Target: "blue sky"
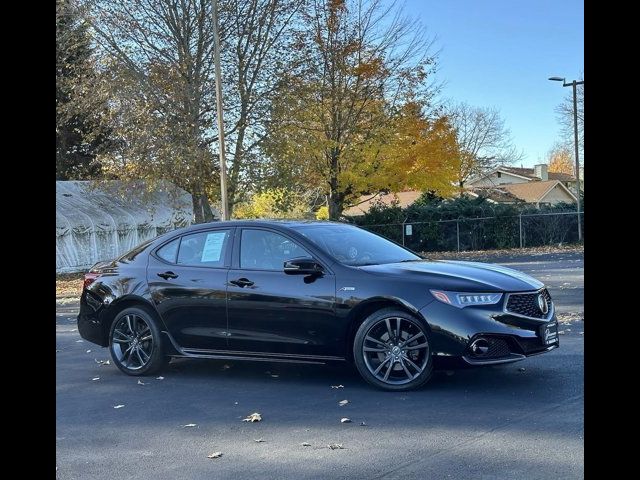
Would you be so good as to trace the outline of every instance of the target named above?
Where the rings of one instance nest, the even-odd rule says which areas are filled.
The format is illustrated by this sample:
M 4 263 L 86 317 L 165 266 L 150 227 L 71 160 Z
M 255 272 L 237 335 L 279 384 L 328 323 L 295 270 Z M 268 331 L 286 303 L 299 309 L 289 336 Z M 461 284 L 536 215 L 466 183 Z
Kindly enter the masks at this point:
M 405 12 L 411 16 L 418 16 L 431 34 L 436 36 L 435 48 L 440 50 L 438 80 L 445 83 L 441 96 L 474 105 L 498 108 L 511 132 L 516 146 L 527 154 L 523 164 L 528 167 L 540 160 L 545 161 L 548 150 L 559 136 L 560 129 L 554 109 L 571 90 L 546 79 L 551 76 L 561 76 L 571 80 L 578 77 L 584 69 L 584 15 L 583 0 L 406 0 Z

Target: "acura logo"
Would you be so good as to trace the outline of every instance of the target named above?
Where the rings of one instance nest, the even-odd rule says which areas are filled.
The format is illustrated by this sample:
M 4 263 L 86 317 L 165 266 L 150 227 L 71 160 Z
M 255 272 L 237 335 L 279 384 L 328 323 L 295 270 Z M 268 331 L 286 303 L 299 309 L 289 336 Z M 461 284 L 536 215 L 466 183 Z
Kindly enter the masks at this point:
M 541 312 L 546 315 L 549 311 L 549 307 L 546 299 L 544 295 L 543 294 L 539 294 L 537 299 L 538 301 L 538 305 Z

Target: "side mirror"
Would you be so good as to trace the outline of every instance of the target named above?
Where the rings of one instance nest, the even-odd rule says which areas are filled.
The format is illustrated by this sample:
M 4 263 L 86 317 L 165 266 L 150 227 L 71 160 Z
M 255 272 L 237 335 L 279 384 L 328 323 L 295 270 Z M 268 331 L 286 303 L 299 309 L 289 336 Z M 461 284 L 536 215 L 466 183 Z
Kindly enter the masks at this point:
M 290 260 L 284 262 L 284 267 L 283 269 L 285 274 L 296 275 L 321 275 L 323 272 L 321 265 L 317 263 L 317 261 L 312 258 L 298 258 Z

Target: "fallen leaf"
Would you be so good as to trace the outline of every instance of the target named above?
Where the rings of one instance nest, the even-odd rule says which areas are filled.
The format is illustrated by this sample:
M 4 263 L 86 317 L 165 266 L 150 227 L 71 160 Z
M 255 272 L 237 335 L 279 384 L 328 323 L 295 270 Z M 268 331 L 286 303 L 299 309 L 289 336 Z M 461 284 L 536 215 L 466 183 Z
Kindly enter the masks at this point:
M 339 406 L 343 406 L 349 403 L 349 401 L 345 399 L 346 400 L 341 400 L 343 401 L 338 402 Z
M 341 423 L 351 423 L 351 420 L 348 418 L 345 417 L 340 419 Z
M 92 381 L 95 381 L 100 379 L 100 377 L 96 377 L 92 378 Z
M 261 438 L 257 439 L 254 439 L 254 442 L 259 443 L 261 443 L 266 442 Z
M 85 341 L 81 340 L 76 340 L 75 343 L 82 343 Z
M 155 378 L 158 380 L 164 380 L 164 377 L 163 376 L 159 376 Z
M 367 426 L 367 425 L 363 420 L 360 425 L 361 426 Z
M 61 350 L 60 350 L 56 349 L 56 353 L 63 351 Z
M 253 413 L 241 421 L 246 422 L 258 422 L 262 420 L 261 415 L 260 413 Z
M 565 331 L 563 330 L 559 331 L 558 332 L 559 335 L 564 335 L 565 333 Z
M 215 452 L 207 456 L 207 458 L 213 459 L 221 457 L 223 455 L 222 452 Z
M 189 423 L 189 424 L 182 425 L 183 428 L 197 427 L 197 424 L 193 423 Z
M 74 328 L 75 329 L 70 330 L 70 332 L 74 332 L 78 330 Z
M 119 404 L 121 405 L 117 405 L 112 408 L 116 409 L 122 408 L 126 405 L 122 404 Z
M 335 444 L 329 444 L 328 447 L 329 448 L 333 450 L 338 449 L 344 449 L 343 444 L 333 443 Z
M 138 380 L 137 384 L 140 385 L 146 385 L 145 383 L 140 380 Z
M 333 385 L 332 384 L 331 389 L 335 389 L 344 388 L 344 386 L 340 384 L 341 385 Z
M 311 446 L 311 444 L 307 442 L 304 442 L 300 445 L 306 447 L 308 446 Z
M 526 370 L 524 367 L 520 367 L 519 369 L 518 367 L 518 371 L 523 372 Z
M 238 402 L 234 402 L 234 405 L 238 405 Z
M 87 353 L 91 353 L 92 349 L 91 351 L 90 349 L 85 352 Z

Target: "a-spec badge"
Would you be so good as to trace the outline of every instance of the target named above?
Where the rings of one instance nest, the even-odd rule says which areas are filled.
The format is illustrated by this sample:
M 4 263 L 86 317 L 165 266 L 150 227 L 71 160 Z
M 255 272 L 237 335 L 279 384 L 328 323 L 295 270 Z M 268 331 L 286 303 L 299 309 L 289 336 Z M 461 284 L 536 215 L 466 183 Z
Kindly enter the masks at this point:
M 354 291 L 357 289 L 354 287 L 343 287 L 338 290 L 340 291 Z

